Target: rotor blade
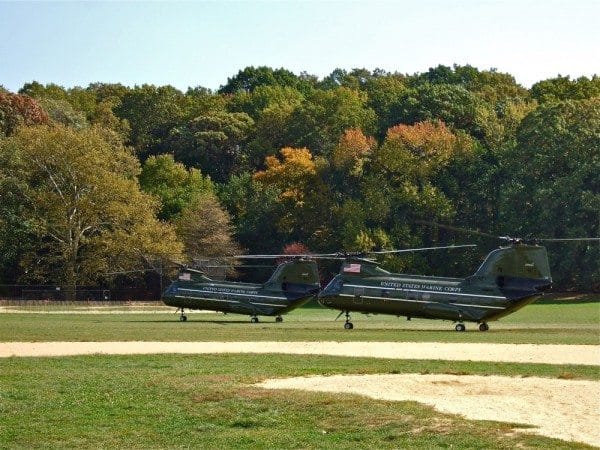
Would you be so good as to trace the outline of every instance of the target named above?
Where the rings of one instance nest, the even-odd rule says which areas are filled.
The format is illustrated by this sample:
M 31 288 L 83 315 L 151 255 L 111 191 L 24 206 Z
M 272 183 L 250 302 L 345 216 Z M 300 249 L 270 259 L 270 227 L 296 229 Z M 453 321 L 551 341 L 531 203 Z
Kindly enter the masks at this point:
M 268 259 L 291 258 L 333 258 L 340 257 L 340 253 L 333 253 L 329 254 L 269 254 L 247 255 L 236 255 L 232 258 L 245 259 Z
M 600 237 L 598 238 L 539 238 L 534 240 L 549 242 L 554 242 L 575 241 L 600 241 Z
M 418 248 L 405 249 L 397 250 L 390 250 L 374 251 L 364 252 L 367 254 L 383 254 L 400 253 L 415 252 L 432 250 L 445 249 L 450 249 L 470 247 L 476 247 L 476 244 L 466 244 L 464 245 L 440 246 L 436 247 Z
M 252 265 L 242 264 L 240 265 L 200 265 L 201 267 L 206 268 L 230 268 L 234 269 L 243 268 L 270 268 L 274 267 L 274 265 L 268 264 L 258 264 Z
M 498 238 L 498 236 L 490 234 L 491 233 L 482 232 L 478 230 L 474 230 L 458 227 L 447 225 L 442 224 L 432 221 L 419 220 L 415 220 L 414 223 L 425 225 L 438 227 L 440 228 L 463 233 L 477 235 L 494 238 Z
M 106 272 L 101 275 L 116 275 L 125 274 L 140 273 L 153 272 L 156 270 L 154 269 L 137 269 L 139 270 L 120 271 L 110 272 Z

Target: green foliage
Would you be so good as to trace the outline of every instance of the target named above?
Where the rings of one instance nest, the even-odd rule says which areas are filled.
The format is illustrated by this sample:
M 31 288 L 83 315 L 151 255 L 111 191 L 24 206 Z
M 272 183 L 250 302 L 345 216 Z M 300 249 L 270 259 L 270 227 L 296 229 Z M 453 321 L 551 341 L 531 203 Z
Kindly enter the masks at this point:
M 367 98 L 365 94 L 343 87 L 334 90 L 322 91 L 316 91 L 298 107 L 294 109 L 288 120 L 287 129 L 288 140 L 292 146 L 309 148 L 314 155 L 329 157 L 331 152 L 345 131 L 352 128 L 359 129 L 368 134 L 373 133 L 375 122 L 375 112 L 367 106 Z
M 198 85 L 183 92 L 170 86 L 127 86 L 98 82 L 85 87 L 65 88 L 55 84 L 26 83 L 17 95 L 0 88 L 0 135 L 13 135 L 20 127 L 50 122 L 78 129 L 95 126 L 111 130 L 112 146 L 132 145 L 138 157 L 146 161 L 140 181 L 144 189 L 159 198 L 159 218 L 173 220 L 195 201 L 198 192 L 214 189 L 230 215 L 235 237 L 249 252 L 278 252 L 286 242 L 302 241 L 317 252 L 385 245 L 408 246 L 477 242 L 485 253 L 498 241 L 461 230 L 480 230 L 491 234 L 552 237 L 598 236 L 598 140 L 597 101 L 600 95 L 599 76 L 574 79 L 560 76 L 535 83 L 530 91 L 519 85 L 511 74 L 459 65 L 438 66 L 414 75 L 356 68 L 351 70 L 338 68 L 321 80 L 313 75 L 266 67 L 245 67 L 215 93 Z M 14 280 L 32 248 L 46 249 L 32 220 L 22 220 L 25 189 L 6 188 L 15 178 L 0 177 L 3 198 L 0 207 L 0 264 L 5 278 Z M 561 288 L 600 289 L 597 248 L 586 244 L 554 244 L 548 248 L 555 278 Z M 390 267 L 451 276 L 478 262 L 479 254 L 389 258 Z M 269 165 L 284 148 L 304 148 L 313 156 L 309 165 L 281 163 L 280 171 Z
M 92 128 L 79 131 L 61 126 L 51 127 L 39 126 L 20 129 L 13 137 L 0 141 L 0 159 L 6 181 L 2 186 L 9 191 L 19 190 L 19 210 L 35 235 L 35 245 L 21 261 L 26 278 L 44 282 L 65 283 L 73 292 L 77 285 L 98 280 L 106 271 L 137 269 L 158 259 L 178 258 L 181 247 L 175 238 L 173 230 L 155 219 L 156 204 L 152 198 L 140 191 L 136 178 L 140 166 L 135 157 L 122 146 L 114 135 L 102 129 Z
M 264 66 L 255 67 L 251 66 L 239 71 L 237 75 L 228 79 L 227 83 L 219 88 L 219 93 L 224 94 L 233 94 L 241 92 L 251 92 L 261 86 L 302 87 L 306 88 L 309 83 L 306 79 L 302 79 L 286 69 L 274 69 Z
M 557 238 L 596 237 L 600 232 L 600 97 L 586 100 L 544 104 L 526 117 L 518 130 L 518 145 L 506 157 L 505 163 L 510 169 L 512 178 L 506 185 L 502 207 L 503 218 L 506 227 L 523 236 Z M 600 245 L 580 244 L 565 244 L 551 256 L 552 267 L 555 279 L 562 286 L 572 285 L 587 286 L 598 290 L 600 283 Z
M 186 107 L 186 101 L 183 93 L 171 86 L 156 87 L 152 85 L 144 85 L 127 91 L 122 97 L 120 104 L 116 104 L 115 111 L 117 116 L 122 119 L 126 119 L 131 127 L 130 142 L 140 154 L 145 155 L 164 153 L 163 141 L 167 138 L 171 129 L 185 120 L 187 112 Z
M 304 98 L 303 94 L 296 89 L 288 86 L 268 85 L 260 85 L 251 92 L 242 91 L 233 96 L 228 106 L 231 111 L 238 112 L 244 112 L 257 121 L 266 109 L 278 106 L 296 106 L 300 104 Z
M 84 114 L 80 111 L 76 111 L 66 100 L 57 100 L 50 98 L 44 98 L 39 99 L 40 104 L 47 113 L 51 121 L 62 125 L 71 127 L 78 130 L 81 130 L 89 125 Z
M 184 125 L 173 129 L 170 133 L 168 144 L 174 150 L 175 158 L 190 166 L 198 167 L 202 172 L 208 175 L 216 182 L 224 182 L 233 174 L 241 172 L 245 162 L 242 147 L 254 122 L 246 113 L 213 112 L 209 114 L 201 115 L 191 120 Z
M 483 102 L 474 94 L 460 85 L 444 84 L 432 84 L 426 83 L 417 86 L 413 93 L 404 98 L 395 108 L 400 114 L 400 122 L 409 124 L 429 120 L 440 120 L 453 128 L 463 130 L 478 138 L 482 136 L 481 127 L 477 120 L 477 112 Z
M 268 185 L 255 181 L 250 173 L 243 173 L 231 177 L 228 183 L 219 186 L 218 195 L 221 201 L 230 214 L 235 230 L 235 234 L 241 245 L 251 253 L 269 253 L 279 248 L 286 237 L 281 235 L 277 226 L 277 218 L 280 213 L 278 199 L 279 193 L 276 187 Z
M 565 77 L 561 76 L 551 79 L 539 81 L 532 86 L 531 91 L 532 96 L 541 103 L 569 100 L 582 100 L 600 96 L 600 77 L 594 75 L 590 80 L 586 77 L 581 77 L 575 80 L 570 80 L 569 76 Z
M 184 165 L 174 161 L 173 155 L 150 156 L 144 163 L 139 178 L 140 185 L 143 190 L 158 197 L 161 202 L 161 208 L 158 217 L 162 220 L 171 220 L 178 216 L 184 208 L 191 204 L 195 199 L 201 195 L 213 192 L 214 186 L 209 177 L 203 177 L 198 169 L 186 169 Z

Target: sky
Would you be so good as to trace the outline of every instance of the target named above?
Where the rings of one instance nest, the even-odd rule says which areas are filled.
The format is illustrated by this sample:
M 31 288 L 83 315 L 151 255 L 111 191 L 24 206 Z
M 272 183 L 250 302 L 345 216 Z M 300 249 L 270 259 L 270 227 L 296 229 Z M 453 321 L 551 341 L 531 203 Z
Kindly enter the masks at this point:
M 198 86 L 217 89 L 246 66 L 282 67 L 298 74 L 305 72 L 322 78 L 336 69 L 367 68 L 410 74 L 422 72 L 438 65 L 469 64 L 483 70 L 493 69 L 512 74 L 524 87 L 559 74 L 576 78 L 600 73 L 600 0 L 510 0 L 314 1 L 110 2 L 9 2 L 0 0 L 0 85 L 16 93 L 26 82 L 54 83 L 65 87 L 84 86 L 94 82 L 119 83 L 130 86 L 145 84 L 172 85 L 182 90 Z

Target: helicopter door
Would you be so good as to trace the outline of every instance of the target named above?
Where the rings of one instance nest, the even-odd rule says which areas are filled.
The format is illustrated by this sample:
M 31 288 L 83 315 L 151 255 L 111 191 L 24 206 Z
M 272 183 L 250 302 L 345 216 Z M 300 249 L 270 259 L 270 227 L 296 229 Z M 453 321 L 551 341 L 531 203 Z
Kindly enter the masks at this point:
M 354 290 L 354 302 L 357 304 L 362 304 L 363 302 L 363 297 L 365 290 L 363 287 L 355 287 Z

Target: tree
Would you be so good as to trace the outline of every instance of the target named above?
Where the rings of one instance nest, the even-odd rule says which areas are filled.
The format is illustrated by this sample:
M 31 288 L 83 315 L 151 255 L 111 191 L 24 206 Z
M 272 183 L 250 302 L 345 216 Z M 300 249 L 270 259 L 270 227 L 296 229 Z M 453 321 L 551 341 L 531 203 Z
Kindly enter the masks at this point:
M 398 124 L 403 115 L 398 113 L 397 105 L 401 104 L 404 98 L 408 97 L 412 91 L 407 85 L 407 77 L 399 74 L 391 74 L 369 80 L 365 88 L 368 98 L 368 106 L 374 110 L 376 115 L 377 121 L 376 135 L 379 139 L 383 140 L 388 129 L 393 126 Z
M 139 178 L 141 189 L 159 198 L 161 202 L 161 207 L 158 217 L 162 220 L 173 220 L 199 196 L 213 192 L 213 185 L 210 178 L 202 176 L 198 169 L 187 169 L 183 164 L 175 162 L 172 155 L 150 156 L 144 163 Z
M 600 96 L 600 77 L 594 75 L 590 80 L 586 77 L 581 77 L 572 81 L 569 76 L 558 76 L 558 77 L 537 82 L 531 88 L 531 95 L 541 103 L 569 100 L 581 100 Z
M 189 166 L 197 167 L 204 173 L 210 176 L 212 180 L 222 183 L 226 181 L 231 174 L 242 171 L 245 162 L 242 148 L 254 123 L 250 117 L 244 113 L 213 112 L 209 114 L 199 116 L 191 120 L 184 125 L 176 128 L 171 131 L 168 142 L 169 147 L 173 149 L 175 158 Z
M 144 156 L 155 154 L 165 153 L 166 149 L 163 142 L 168 136 L 172 128 L 180 125 L 188 119 L 187 101 L 183 93 L 171 86 L 164 86 L 158 87 L 151 85 L 144 85 L 128 91 L 121 97 L 121 102 L 115 105 L 114 110 L 119 119 L 126 119 L 131 127 L 130 142 L 135 148 L 138 153 Z
M 100 128 L 91 128 L 78 131 L 70 128 L 37 126 L 19 129 L 16 134 L 0 143 L 0 167 L 4 167 L 4 176 L 12 187 L 20 190 L 24 205 L 22 209 L 23 220 L 29 222 L 38 239 L 38 246 L 20 261 L 28 278 L 45 282 L 64 283 L 68 288 L 69 297 L 73 297 L 78 284 L 98 281 L 108 271 L 129 270 L 147 267 L 157 262 L 180 257 L 181 247 L 171 227 L 156 220 L 155 215 L 158 205 L 154 198 L 140 191 L 136 177 L 139 171 L 139 164 L 133 155 L 123 147 L 116 136 Z
M 0 135 L 11 136 L 20 125 L 25 125 L 44 124 L 48 122 L 49 118 L 47 114 L 35 99 L 25 95 L 0 92 Z
M 344 169 L 351 174 L 358 175 L 362 172 L 364 161 L 376 144 L 374 139 L 366 136 L 361 130 L 355 129 L 347 129 L 344 133 L 332 153 L 331 163 L 335 168 Z
M 250 173 L 246 172 L 239 175 L 233 175 L 226 184 L 217 185 L 219 198 L 230 214 L 235 230 L 235 236 L 242 246 L 252 253 L 266 253 L 273 252 L 285 238 L 280 232 L 277 226 L 277 219 L 281 213 L 278 198 L 279 193 L 276 187 L 268 185 L 255 181 Z
M 357 199 L 360 195 L 360 188 L 365 166 L 368 162 L 376 143 L 374 138 L 366 136 L 361 130 L 355 129 L 348 129 L 343 135 L 334 149 L 331 156 L 329 169 L 325 175 L 328 185 L 332 192 L 332 200 L 339 205 L 349 198 Z
M 254 178 L 257 181 L 266 184 L 276 186 L 280 191 L 280 200 L 290 201 L 297 206 L 301 206 L 304 202 L 304 197 L 314 180 L 316 173 L 316 167 L 309 150 L 305 148 L 297 149 L 288 147 L 281 149 L 280 153 L 283 159 L 281 160 L 273 156 L 266 157 L 266 169 L 255 173 Z
M 326 91 L 316 91 L 291 113 L 287 126 L 288 146 L 310 148 L 314 155 L 328 157 L 340 138 L 347 129 L 353 128 L 360 129 L 364 132 L 369 134 L 374 130 L 375 122 L 375 112 L 367 106 L 367 96 L 363 93 L 343 87 Z
M 483 134 L 478 118 L 478 110 L 483 107 L 483 101 L 465 88 L 459 85 L 443 84 L 432 84 L 426 83 L 416 87 L 411 94 L 403 97 L 398 104 L 394 105 L 392 109 L 397 118 L 396 123 L 412 124 L 429 120 L 440 120 L 452 128 L 466 131 L 474 137 L 481 138 Z
M 258 120 L 266 109 L 276 106 L 290 106 L 294 107 L 302 103 L 304 96 L 301 92 L 294 88 L 288 86 L 268 85 L 262 85 L 250 92 L 242 91 L 232 96 L 231 100 L 229 104 L 229 109 L 234 112 L 243 112 L 247 114 L 255 120 Z
M 190 204 L 185 207 L 179 217 L 175 218 L 175 224 L 178 235 L 184 244 L 186 258 L 189 262 L 202 257 L 224 257 L 236 255 L 241 253 L 241 249 L 232 236 L 232 229 L 229 216 L 221 206 L 212 191 L 195 197 Z
M 517 145 L 502 161 L 511 177 L 503 188 L 502 217 L 505 229 L 504 233 L 527 237 L 558 238 L 597 237 L 600 232 L 600 97 L 586 100 L 555 102 L 543 104 L 524 119 L 517 132 Z M 587 289 L 600 287 L 600 245 L 578 244 L 566 244 L 552 247 L 551 266 L 555 282 L 562 288 L 573 287 Z
M 442 121 L 428 121 L 409 125 L 398 125 L 389 129 L 386 140 L 377 155 L 377 163 L 383 163 L 386 169 L 415 180 L 425 180 L 429 179 L 459 153 L 468 151 L 471 145 L 468 138 L 454 134 Z
M 494 69 L 481 71 L 474 67 L 469 65 L 461 66 L 455 64 L 452 68 L 442 65 L 430 69 L 425 73 L 413 77 L 413 85 L 417 86 L 424 83 L 458 85 L 477 95 L 484 100 L 492 105 L 509 99 L 518 100 L 525 100 L 529 98 L 529 92 L 517 83 L 512 75 L 499 72 Z
M 274 187 L 278 193 L 277 199 L 278 207 L 275 216 L 278 230 L 290 240 L 304 241 L 311 245 L 311 239 L 328 240 L 323 234 L 326 228 L 327 212 L 330 203 L 326 187 L 318 175 L 318 161 L 313 160 L 312 155 L 307 148 L 296 149 L 287 147 L 280 150 L 281 160 L 273 156 L 267 157 L 265 163 L 267 169 L 254 173 L 254 180 L 265 185 Z
M 237 75 L 228 79 L 226 84 L 219 89 L 219 93 L 224 94 L 234 94 L 240 92 L 251 92 L 259 86 L 282 86 L 296 87 L 304 82 L 292 72 L 282 68 L 278 69 L 274 69 L 264 66 L 257 67 L 249 66 L 244 69 L 239 71 Z
M 436 240 L 416 221 L 431 220 L 446 222 L 452 218 L 455 212 L 452 202 L 436 184 L 436 175 L 454 159 L 472 151 L 472 140 L 463 134 L 455 134 L 442 122 L 437 121 L 391 127 L 383 144 L 374 149 L 369 163 L 366 168 L 362 189 L 363 204 L 365 209 L 366 224 L 370 237 L 378 227 L 387 235 L 383 242 L 389 240 L 394 246 L 401 247 L 420 245 Z
M 371 80 L 388 75 L 385 71 L 378 69 L 372 72 L 364 68 L 355 68 L 348 72 L 344 69 L 336 68 L 331 74 L 324 78 L 320 84 L 320 87 L 325 90 L 332 89 L 342 86 L 355 90 L 362 90 Z
M 40 104 L 47 113 L 51 121 L 67 126 L 69 126 L 75 129 L 83 129 L 89 125 L 84 114 L 74 109 L 71 104 L 64 100 L 57 100 L 49 98 L 41 98 L 39 101 Z

